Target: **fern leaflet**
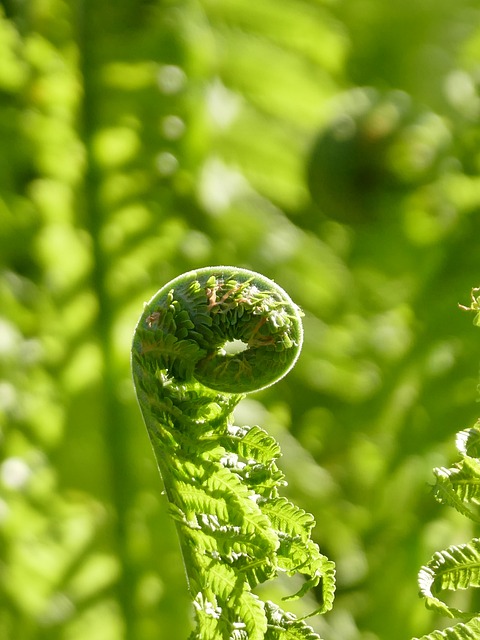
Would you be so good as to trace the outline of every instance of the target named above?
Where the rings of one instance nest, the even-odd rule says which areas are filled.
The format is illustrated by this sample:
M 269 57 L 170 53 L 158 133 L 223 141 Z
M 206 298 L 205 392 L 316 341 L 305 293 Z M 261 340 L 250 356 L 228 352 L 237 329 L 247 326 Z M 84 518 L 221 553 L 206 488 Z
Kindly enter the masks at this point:
M 475 640 L 480 637 L 480 618 L 477 611 L 464 611 L 449 605 L 439 597 L 443 593 L 480 587 L 480 538 L 474 538 L 467 544 L 454 545 L 440 552 L 436 552 L 428 563 L 421 568 L 418 577 L 419 589 L 427 607 L 448 617 L 461 619 L 469 622 L 462 622 L 442 631 L 434 631 L 419 640 Z M 459 432 L 456 439 L 456 447 L 462 459 L 449 468 L 441 467 L 433 469 L 436 480 L 433 490 L 435 499 L 439 502 L 450 506 L 476 523 L 480 523 L 480 516 L 476 510 L 480 502 L 480 419 L 474 426 Z M 474 324 L 480 326 L 478 288 L 471 291 L 471 307 L 459 306 L 465 310 L 475 312 Z
M 435 595 L 441 591 L 463 589 L 480 586 L 480 539 L 475 538 L 467 544 L 452 546 L 442 552 L 436 552 L 428 564 L 422 568 L 419 574 L 419 583 L 421 594 L 425 597 L 427 606 L 452 618 L 470 618 L 473 614 L 464 612 L 447 605 Z

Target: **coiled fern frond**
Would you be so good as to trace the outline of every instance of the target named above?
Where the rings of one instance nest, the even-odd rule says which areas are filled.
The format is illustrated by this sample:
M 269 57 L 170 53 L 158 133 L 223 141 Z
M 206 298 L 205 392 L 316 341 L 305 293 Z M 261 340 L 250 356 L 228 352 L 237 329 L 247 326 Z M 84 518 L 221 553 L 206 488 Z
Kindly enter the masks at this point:
M 311 539 L 314 517 L 278 494 L 285 480 L 276 463 L 281 453 L 277 442 L 259 426 L 234 426 L 231 412 L 246 393 L 264 388 L 282 378 L 293 366 L 301 349 L 303 334 L 300 310 L 279 286 L 259 274 L 242 269 L 220 266 L 188 272 L 164 286 L 146 305 L 135 331 L 132 352 L 132 367 L 137 396 L 162 477 L 171 515 L 176 523 L 197 624 L 190 640 L 313 640 L 319 637 L 306 623 L 270 602 L 263 602 L 254 592 L 255 587 L 283 572 L 288 575 L 301 574 L 305 578 L 301 589 L 291 597 L 299 597 L 315 587 L 321 601 L 316 613 L 330 610 L 334 595 L 334 566 Z

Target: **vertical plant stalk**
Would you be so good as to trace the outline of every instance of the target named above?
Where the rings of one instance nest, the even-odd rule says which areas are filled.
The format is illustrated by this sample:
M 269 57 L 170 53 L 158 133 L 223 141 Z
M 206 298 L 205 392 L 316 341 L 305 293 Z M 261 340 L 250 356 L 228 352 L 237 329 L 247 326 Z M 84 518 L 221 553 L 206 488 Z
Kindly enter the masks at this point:
M 282 573 L 290 575 L 301 573 L 306 577 L 302 587 L 292 598 L 299 597 L 316 586 L 322 602 L 314 613 L 328 611 L 332 606 L 334 591 L 334 564 L 321 554 L 310 536 L 315 521 L 312 516 L 279 495 L 279 487 L 286 484 L 276 462 L 281 453 L 277 442 L 261 428 L 232 425 L 232 411 L 245 394 L 267 387 L 282 378 L 295 364 L 302 346 L 303 332 L 300 310 L 279 286 L 259 274 L 243 269 L 222 266 L 199 269 L 180 276 L 163 287 L 146 305 L 135 331 L 132 352 L 133 377 L 139 403 L 163 480 L 171 514 L 176 524 L 197 623 L 192 639 L 243 639 L 319 638 L 307 624 L 270 602 L 264 602 L 251 591 L 257 585 Z
M 132 597 L 132 586 L 138 581 L 138 569 L 130 551 L 129 542 L 129 515 L 135 492 L 135 486 L 130 473 L 130 450 L 124 422 L 124 411 L 118 399 L 118 369 L 115 365 L 112 336 L 115 314 L 115 306 L 106 284 L 110 264 L 101 241 L 107 211 L 100 201 L 102 183 L 105 178 L 105 167 L 100 166 L 94 150 L 96 134 L 102 127 L 101 113 L 106 101 L 111 98 L 105 95 L 105 87 L 99 80 L 98 70 L 115 58 L 111 48 L 104 46 L 105 31 L 104 25 L 108 23 L 110 35 L 121 31 L 122 23 L 119 12 L 127 8 L 127 3 L 117 3 L 113 12 L 111 4 L 98 0 L 84 0 L 74 5 L 77 39 L 80 55 L 80 72 L 83 83 L 83 100 L 79 123 L 84 142 L 86 162 L 84 181 L 83 203 L 85 226 L 90 235 L 93 263 L 91 279 L 98 305 L 95 329 L 102 352 L 103 370 L 101 396 L 103 417 L 101 421 L 104 442 L 108 442 L 106 474 L 115 514 L 113 531 L 114 539 L 113 544 L 122 568 L 116 587 L 116 596 L 121 612 L 126 640 L 133 640 L 136 636 L 136 620 L 135 601 Z

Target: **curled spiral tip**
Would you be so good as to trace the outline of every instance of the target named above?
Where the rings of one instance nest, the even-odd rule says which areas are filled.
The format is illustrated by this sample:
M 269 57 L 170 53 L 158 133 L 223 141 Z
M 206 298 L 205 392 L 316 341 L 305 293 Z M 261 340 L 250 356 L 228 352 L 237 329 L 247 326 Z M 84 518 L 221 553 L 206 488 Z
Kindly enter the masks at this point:
M 275 461 L 281 454 L 279 444 L 261 427 L 233 426 L 233 411 L 245 393 L 265 388 L 280 379 L 292 368 L 300 352 L 303 336 L 301 311 L 278 285 L 258 273 L 229 266 L 215 266 L 188 272 L 169 282 L 146 304 L 135 331 L 132 349 L 132 364 L 135 389 L 178 533 L 197 624 L 191 638 L 222 637 L 233 628 L 241 628 L 245 637 L 262 639 L 270 626 L 288 635 L 293 628 L 297 638 L 318 638 L 303 620 L 261 601 L 252 588 L 288 569 L 287 573 L 299 572 L 308 578 L 293 597 L 300 597 L 310 589 L 321 586 L 322 612 L 331 608 L 335 585 L 333 564 L 322 555 L 310 536 L 314 521 L 312 516 L 278 494 L 284 477 Z
M 179 276 L 160 289 L 146 305 L 135 332 L 133 353 L 139 363 L 174 383 L 189 383 L 196 381 L 209 388 L 220 392 L 241 394 L 259 390 L 272 385 L 289 372 L 298 358 L 303 340 L 302 313 L 284 290 L 271 280 L 253 271 L 229 266 L 214 266 L 191 271 Z

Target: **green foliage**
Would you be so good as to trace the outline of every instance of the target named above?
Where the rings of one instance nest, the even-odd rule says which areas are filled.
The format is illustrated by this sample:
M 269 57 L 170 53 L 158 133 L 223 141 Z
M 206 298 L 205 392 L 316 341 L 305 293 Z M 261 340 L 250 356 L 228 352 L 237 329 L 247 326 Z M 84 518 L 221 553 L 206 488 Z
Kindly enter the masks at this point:
M 427 607 L 448 617 L 468 620 L 467 624 L 460 623 L 445 631 L 428 635 L 424 638 L 450 638 L 467 639 L 477 637 L 480 626 L 479 611 L 467 612 L 445 603 L 440 596 L 448 592 L 480 587 L 480 539 L 474 538 L 467 544 L 454 545 L 442 551 L 435 553 L 429 563 L 420 570 L 418 578 L 421 594 L 424 598 Z M 480 501 L 479 493 L 480 471 L 479 445 L 480 439 L 480 420 L 474 426 L 457 434 L 457 449 L 462 459 L 449 468 L 434 468 L 436 483 L 433 488 L 433 493 L 438 502 L 453 507 L 460 513 L 475 522 L 479 523 L 478 508 Z M 467 310 L 478 311 L 477 301 L 474 295 L 478 289 L 474 289 L 471 296 L 472 302 L 470 307 L 461 307 Z M 473 322 L 477 325 L 477 317 Z
M 459 305 L 461 309 L 467 310 L 471 310 L 477 312 L 473 321 L 476 326 L 480 326 L 480 297 L 475 297 L 476 294 L 480 292 L 480 288 L 474 288 L 471 292 L 471 304 L 469 308 L 463 305 Z
M 419 582 L 421 593 L 426 599 L 426 606 L 453 618 L 470 618 L 472 614 L 467 614 L 457 609 L 446 605 L 433 594 L 449 590 L 463 589 L 480 586 L 478 565 L 480 556 L 479 549 L 480 543 L 479 539 L 473 539 L 469 544 L 453 546 L 441 552 L 437 552 L 427 566 L 422 569 L 419 575 Z
M 475 0 L 403 1 L 262 0 L 138 1 L 4 0 L 0 10 L 0 580 L 0 639 L 11 640 L 156 640 L 189 636 L 191 601 L 184 581 L 175 524 L 158 492 L 158 473 L 131 386 L 129 343 L 142 303 L 175 275 L 210 264 L 237 264 L 282 283 L 305 312 L 304 350 L 290 376 L 237 404 L 232 424 L 267 425 L 270 435 L 240 427 L 226 434 L 226 445 L 242 459 L 245 436 L 261 464 L 246 464 L 236 475 L 270 499 L 281 484 L 283 497 L 316 517 L 310 538 L 337 566 L 335 607 L 325 615 L 307 619 L 314 633 L 327 640 L 403 640 L 441 626 L 434 611 L 425 608 L 414 587 L 418 567 L 437 550 L 478 537 L 475 523 L 450 509 L 441 510 L 425 489 L 433 467 L 452 468 L 452 432 L 475 421 L 478 341 L 473 327 L 455 308 L 478 278 L 479 191 L 478 62 L 480 52 L 478 4 Z M 339 186 L 335 200 L 327 184 L 316 181 L 324 200 L 318 199 L 309 179 L 315 161 L 324 172 L 327 155 L 314 155 L 317 141 L 331 139 L 339 121 L 350 122 L 351 137 L 332 149 L 353 149 L 373 117 L 386 125 L 366 145 L 367 153 L 334 158 L 323 175 Z M 283 573 L 255 589 L 262 601 L 278 603 L 303 587 L 305 576 Z M 321 584 L 287 606 L 297 617 L 288 630 L 293 636 L 303 616 L 323 606 Z M 222 425 L 234 408 L 199 402 L 195 411 Z M 175 420 L 191 406 L 189 393 L 179 390 L 175 402 L 157 409 Z M 455 608 L 476 609 L 470 589 L 453 593 Z M 196 445 L 199 455 L 213 448 L 207 439 Z M 210 498 L 209 506 L 223 513 L 225 505 Z M 344 178 L 367 175 L 363 185 Z M 264 609 L 274 627 L 275 607 Z M 189 357 L 180 373 L 189 376 Z M 474 515 L 476 504 L 462 503 Z
M 239 637 L 259 640 L 286 637 L 311 638 L 319 638 L 312 630 L 275 608 L 275 623 L 265 604 L 250 590 L 281 572 L 306 574 L 308 578 L 293 598 L 300 597 L 321 583 L 322 613 L 332 608 L 334 589 L 334 568 L 311 539 L 314 517 L 277 494 L 284 481 L 275 463 L 281 451 L 274 439 L 258 427 L 233 427 L 230 414 L 244 393 L 275 383 L 293 367 L 301 348 L 303 333 L 299 310 L 282 289 L 259 274 L 229 267 L 209 267 L 182 275 L 165 285 L 145 307 L 134 334 L 132 364 L 137 395 L 164 484 L 172 516 L 177 524 L 189 586 L 197 621 L 197 629 L 190 638 L 234 639 Z M 235 339 L 246 347 L 235 353 L 227 353 L 224 347 Z
M 480 631 L 480 618 L 473 618 L 467 623 L 459 623 L 453 627 L 450 627 L 442 631 L 436 631 L 424 636 L 417 640 L 474 640 L 477 638 Z

